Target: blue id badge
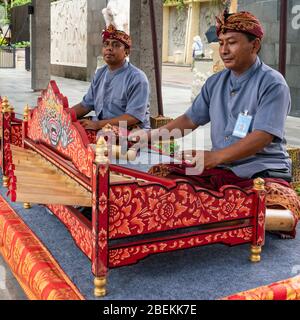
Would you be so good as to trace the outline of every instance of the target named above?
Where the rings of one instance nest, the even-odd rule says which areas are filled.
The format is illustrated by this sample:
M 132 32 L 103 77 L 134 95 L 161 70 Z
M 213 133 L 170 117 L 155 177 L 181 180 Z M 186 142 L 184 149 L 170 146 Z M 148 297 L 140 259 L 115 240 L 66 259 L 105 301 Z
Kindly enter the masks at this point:
M 252 120 L 253 117 L 250 114 L 249 116 L 247 111 L 244 112 L 239 114 L 235 127 L 233 132 L 233 136 L 240 137 L 238 138 L 243 138 L 247 136 Z

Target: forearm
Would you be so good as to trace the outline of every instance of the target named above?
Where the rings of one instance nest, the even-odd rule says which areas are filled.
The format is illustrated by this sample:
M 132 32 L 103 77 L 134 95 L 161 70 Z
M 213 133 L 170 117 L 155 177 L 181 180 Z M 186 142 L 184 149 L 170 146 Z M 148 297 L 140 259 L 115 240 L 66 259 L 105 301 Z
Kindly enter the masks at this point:
M 120 122 L 126 122 L 127 126 L 127 127 L 132 126 L 139 123 L 140 121 L 134 117 L 128 114 L 126 114 L 113 118 L 105 120 L 101 120 L 97 121 L 100 130 L 102 128 L 107 124 L 109 124 L 115 126 L 119 126 L 120 124 Z
M 271 143 L 274 138 L 274 136 L 266 132 L 257 130 L 251 133 L 244 138 L 226 148 L 214 152 L 219 159 L 220 164 L 229 163 L 254 155 L 265 147 Z
M 72 107 L 72 108 L 75 112 L 77 116 L 78 120 L 79 119 L 83 117 L 89 113 L 90 111 L 89 109 L 84 107 L 81 103 L 78 103 L 78 104 Z

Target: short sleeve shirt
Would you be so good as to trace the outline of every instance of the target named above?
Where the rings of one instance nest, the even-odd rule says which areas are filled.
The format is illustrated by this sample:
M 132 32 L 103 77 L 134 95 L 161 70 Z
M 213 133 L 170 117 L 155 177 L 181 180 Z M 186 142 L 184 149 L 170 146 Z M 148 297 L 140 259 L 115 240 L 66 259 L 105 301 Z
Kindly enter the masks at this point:
M 144 129 L 150 129 L 150 121 L 149 98 L 150 92 L 148 79 L 142 71 L 126 61 L 120 69 L 114 71 L 110 71 L 107 65 L 97 70 L 87 93 L 83 98 L 81 104 L 86 108 L 90 110 L 94 110 L 98 119 L 101 120 L 105 120 L 120 116 L 124 114 L 128 114 L 134 117 L 140 121 L 140 127 Z
M 285 122 L 291 107 L 291 101 L 289 88 L 282 74 L 262 63 L 258 57 L 256 61 L 243 75 L 235 76 L 233 72 L 226 69 L 210 77 L 203 86 L 201 91 L 190 108 L 186 111 L 186 116 L 191 119 L 194 124 L 201 125 L 211 122 L 211 130 L 212 150 L 219 150 L 237 142 L 240 138 L 233 136 L 234 128 L 240 113 L 247 111 L 252 117 L 252 121 L 249 129 L 249 133 L 255 130 L 260 130 L 272 134 L 274 138 L 272 143 L 256 154 L 247 158 L 232 162 L 228 167 L 238 176 L 245 178 L 251 178 L 254 174 L 267 169 L 286 169 L 291 170 L 291 161 L 286 151 L 285 128 Z

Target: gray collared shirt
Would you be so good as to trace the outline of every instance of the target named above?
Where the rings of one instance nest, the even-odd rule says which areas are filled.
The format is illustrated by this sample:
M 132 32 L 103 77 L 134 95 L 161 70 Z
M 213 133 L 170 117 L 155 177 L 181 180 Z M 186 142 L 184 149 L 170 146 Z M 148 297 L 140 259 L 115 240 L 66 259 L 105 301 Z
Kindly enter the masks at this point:
M 124 114 L 128 114 L 134 117 L 140 121 L 140 127 L 144 129 L 150 129 L 150 123 L 149 98 L 150 93 L 149 84 L 147 77 L 142 71 L 126 61 L 121 68 L 114 71 L 110 71 L 107 65 L 104 66 L 97 71 L 94 77 L 87 93 L 83 98 L 81 104 L 90 111 L 94 110 L 98 119 L 101 120 L 109 119 L 120 116 Z
M 282 74 L 262 63 L 258 57 L 256 61 L 243 75 L 236 77 L 232 71 L 226 69 L 210 77 L 206 82 L 193 104 L 187 111 L 185 115 L 189 118 L 197 125 L 204 125 L 211 121 L 211 130 L 212 150 L 217 150 L 222 149 L 238 141 L 240 138 L 233 136 L 233 131 L 238 118 L 239 114 L 247 111 L 253 118 L 250 126 L 249 133 L 255 130 L 260 130 L 274 135 L 274 139 L 272 143 L 256 154 L 247 158 L 236 161 L 232 163 L 228 166 L 236 175 L 245 178 L 251 178 L 254 174 L 267 169 L 286 169 L 291 170 L 291 161 L 286 150 L 286 141 L 284 137 L 285 131 L 285 122 L 291 107 L 291 101 L 289 88 Z

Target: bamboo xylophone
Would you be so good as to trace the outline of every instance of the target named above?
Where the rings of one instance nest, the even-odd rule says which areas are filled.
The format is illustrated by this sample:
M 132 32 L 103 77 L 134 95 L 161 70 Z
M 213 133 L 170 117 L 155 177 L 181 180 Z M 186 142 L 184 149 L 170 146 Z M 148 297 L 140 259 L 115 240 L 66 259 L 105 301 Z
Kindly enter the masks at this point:
M 40 155 L 32 150 L 26 149 L 12 145 L 10 145 L 12 157 L 12 161 L 9 170 L 9 193 L 12 201 L 33 203 L 38 204 L 55 204 L 92 207 L 92 193 L 80 185 L 70 177 Z M 132 178 L 121 175 L 110 173 L 110 179 L 111 183 L 123 181 L 132 181 Z

